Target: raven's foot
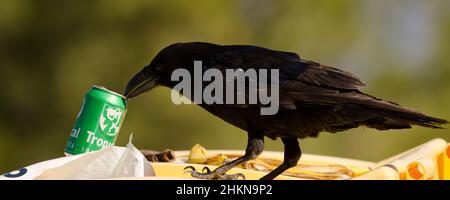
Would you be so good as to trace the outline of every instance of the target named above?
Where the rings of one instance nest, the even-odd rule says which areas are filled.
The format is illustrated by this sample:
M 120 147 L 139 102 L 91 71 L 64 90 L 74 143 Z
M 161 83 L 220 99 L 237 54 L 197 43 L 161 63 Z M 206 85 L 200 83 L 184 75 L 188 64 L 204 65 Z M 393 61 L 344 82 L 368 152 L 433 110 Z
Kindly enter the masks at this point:
M 187 173 L 191 173 L 191 176 L 195 178 L 203 179 L 216 180 L 238 180 L 240 177 L 245 180 L 245 178 L 244 174 L 240 173 L 226 175 L 224 171 L 220 169 L 220 167 L 212 171 L 207 167 L 205 166 L 202 170 L 202 172 L 197 172 L 195 168 L 192 166 L 188 166 L 184 168 L 186 174 Z

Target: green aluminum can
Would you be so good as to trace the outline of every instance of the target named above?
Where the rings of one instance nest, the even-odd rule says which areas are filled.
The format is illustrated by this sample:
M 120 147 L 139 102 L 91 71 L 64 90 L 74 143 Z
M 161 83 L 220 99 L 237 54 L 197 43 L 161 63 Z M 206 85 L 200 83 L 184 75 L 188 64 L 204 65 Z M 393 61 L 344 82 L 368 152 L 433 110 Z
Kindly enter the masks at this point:
M 75 124 L 72 130 L 65 149 L 65 155 L 75 155 L 98 150 L 114 145 L 122 123 L 126 113 L 126 98 L 119 94 L 111 91 L 105 88 L 94 85 L 85 96 L 83 102 L 81 109 L 77 116 Z

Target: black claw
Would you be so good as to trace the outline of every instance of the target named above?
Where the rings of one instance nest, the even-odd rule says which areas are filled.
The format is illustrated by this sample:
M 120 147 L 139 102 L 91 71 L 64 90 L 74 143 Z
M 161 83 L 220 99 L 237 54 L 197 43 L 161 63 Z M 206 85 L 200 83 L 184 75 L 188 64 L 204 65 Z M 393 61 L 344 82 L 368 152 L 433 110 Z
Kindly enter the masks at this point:
M 196 169 L 192 166 L 186 166 L 184 169 L 184 173 L 190 173 L 192 177 L 198 178 L 201 179 L 214 179 L 233 180 L 237 180 L 241 177 L 244 181 L 245 179 L 245 175 L 241 173 L 239 173 L 228 175 L 225 174 L 219 170 L 216 170 L 218 169 L 211 171 L 208 167 L 204 166 L 201 173 L 196 171 Z
M 195 172 L 196 169 L 192 166 L 187 166 L 182 170 L 184 170 L 184 174 L 187 173 L 191 173 Z
M 183 169 L 185 170 L 189 169 L 194 170 L 196 169 L 192 166 L 187 166 Z
M 202 170 L 202 171 L 204 174 L 206 170 L 206 173 L 211 173 L 211 170 L 209 168 L 205 166 Z
M 236 175 L 236 179 L 239 179 L 240 176 L 244 181 L 245 179 L 245 175 L 241 173 L 237 173 Z

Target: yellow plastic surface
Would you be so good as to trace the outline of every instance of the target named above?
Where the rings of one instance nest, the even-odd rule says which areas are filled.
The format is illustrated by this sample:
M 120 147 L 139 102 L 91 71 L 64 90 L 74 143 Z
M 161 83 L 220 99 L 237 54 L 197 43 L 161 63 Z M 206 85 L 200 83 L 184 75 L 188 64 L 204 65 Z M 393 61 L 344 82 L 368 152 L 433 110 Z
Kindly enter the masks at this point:
M 353 172 L 353 176 L 346 179 L 361 180 L 372 180 L 376 179 L 383 180 L 434 180 L 441 179 L 450 180 L 450 146 L 444 139 L 434 139 L 430 141 L 404 152 L 379 162 L 378 163 L 335 157 L 306 154 L 303 155 L 299 165 L 324 167 L 332 165 L 339 165 L 351 170 Z M 194 166 L 198 172 L 206 166 L 213 170 L 218 166 L 187 163 L 190 155 L 190 151 L 175 151 L 176 161 L 168 163 L 152 163 L 157 177 L 146 177 L 142 179 L 193 179 L 189 173 L 184 173 L 184 167 L 189 166 Z M 243 173 L 248 180 L 255 180 L 264 176 L 267 172 L 258 171 L 240 168 L 234 168 L 227 173 Z M 217 154 L 238 156 L 243 155 L 244 151 L 216 150 L 208 150 L 208 155 L 217 155 Z M 283 152 L 269 152 L 262 153 L 259 158 L 266 159 L 276 159 L 282 161 L 283 157 Z M 283 175 L 279 175 L 276 180 L 301 180 L 306 178 L 301 178 Z M 289 172 L 295 173 L 299 171 L 295 169 Z

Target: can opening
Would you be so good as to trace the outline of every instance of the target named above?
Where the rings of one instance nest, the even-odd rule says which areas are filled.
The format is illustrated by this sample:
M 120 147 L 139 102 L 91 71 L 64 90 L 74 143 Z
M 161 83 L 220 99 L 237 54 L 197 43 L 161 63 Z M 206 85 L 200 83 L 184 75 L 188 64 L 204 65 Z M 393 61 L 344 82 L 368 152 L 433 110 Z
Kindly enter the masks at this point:
M 118 93 L 108 89 L 107 88 L 103 86 L 94 85 L 91 87 L 105 91 L 112 94 L 120 97 L 125 100 L 127 99 L 126 97 L 121 94 Z

